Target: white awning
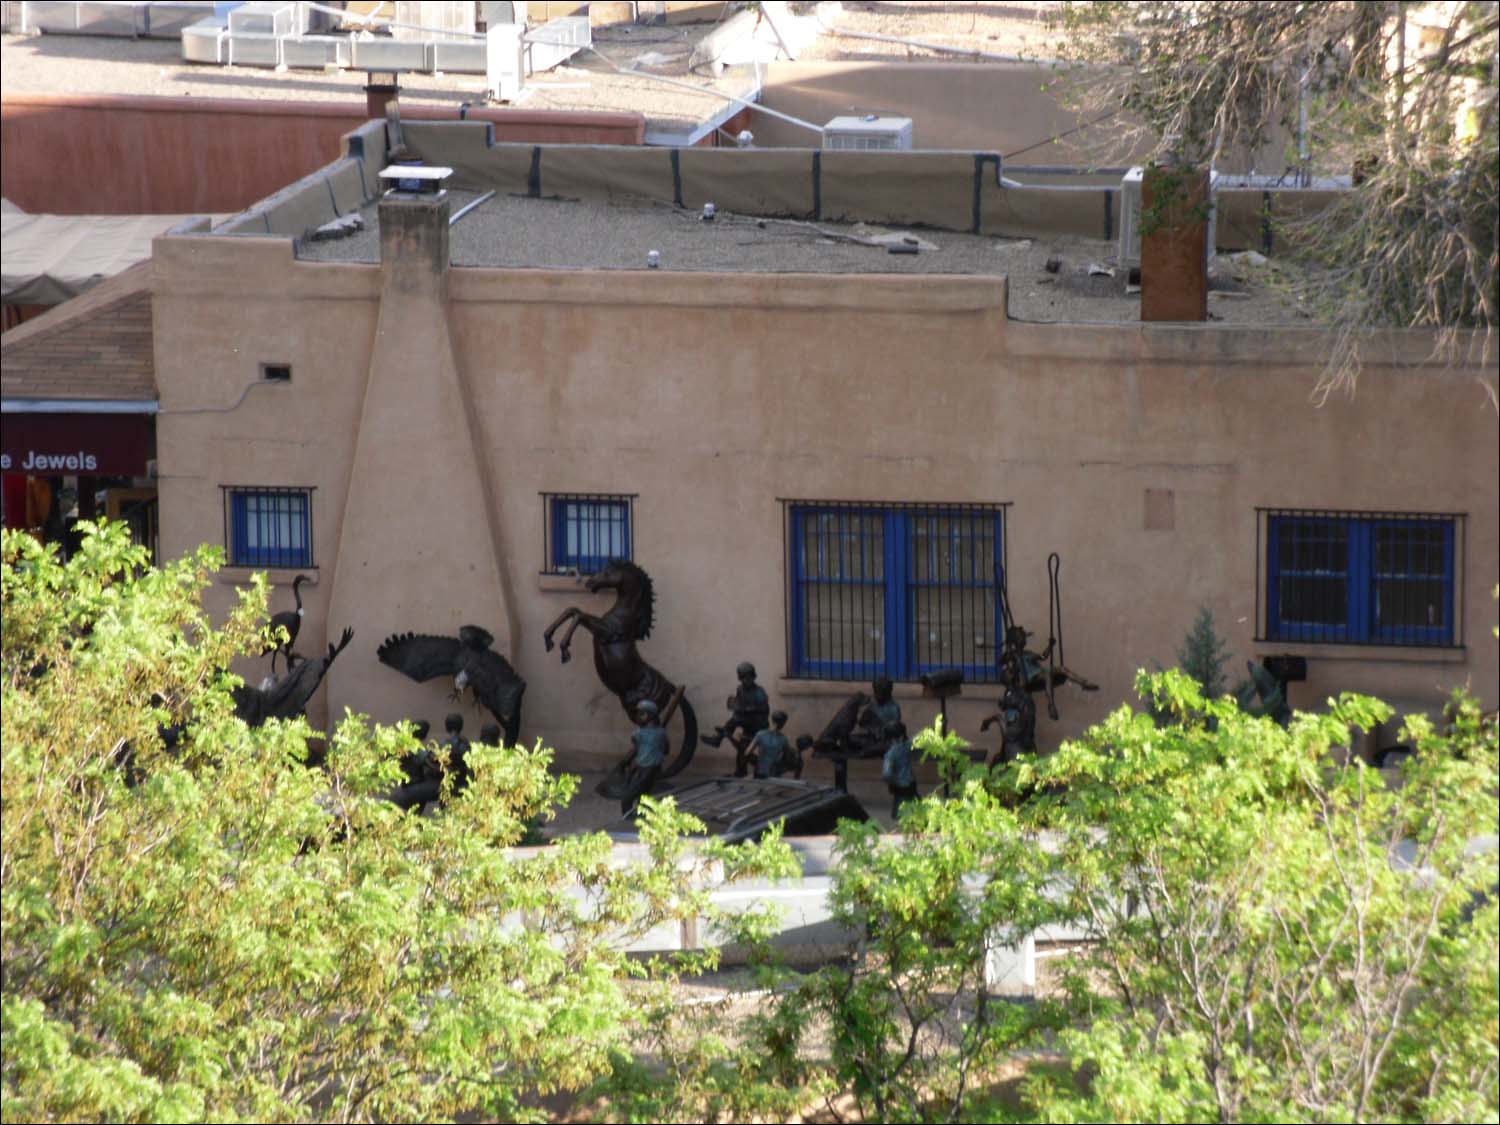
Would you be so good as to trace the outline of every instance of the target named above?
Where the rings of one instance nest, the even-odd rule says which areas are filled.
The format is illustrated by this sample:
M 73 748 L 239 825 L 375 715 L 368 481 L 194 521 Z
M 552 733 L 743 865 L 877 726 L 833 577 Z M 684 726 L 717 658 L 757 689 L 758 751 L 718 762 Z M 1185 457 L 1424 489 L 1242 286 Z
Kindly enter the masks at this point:
M 153 238 L 195 216 L 181 215 L 68 215 L 30 214 L 6 200 L 0 202 L 0 233 L 0 296 L 5 303 L 57 305 L 104 279 L 150 257 Z

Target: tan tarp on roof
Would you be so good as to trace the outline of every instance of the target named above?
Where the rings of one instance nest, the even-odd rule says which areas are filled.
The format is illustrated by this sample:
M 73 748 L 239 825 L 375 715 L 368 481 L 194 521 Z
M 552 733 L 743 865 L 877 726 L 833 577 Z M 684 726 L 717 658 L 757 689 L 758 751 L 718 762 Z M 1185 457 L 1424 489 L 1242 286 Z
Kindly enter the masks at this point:
M 176 215 L 91 216 L 30 214 L 6 200 L 0 208 L 0 287 L 0 297 L 7 303 L 58 305 L 101 281 L 151 257 L 151 239 L 194 216 Z
M 0 335 L 0 396 L 5 399 L 156 400 L 149 261 L 140 263 L 75 299 Z

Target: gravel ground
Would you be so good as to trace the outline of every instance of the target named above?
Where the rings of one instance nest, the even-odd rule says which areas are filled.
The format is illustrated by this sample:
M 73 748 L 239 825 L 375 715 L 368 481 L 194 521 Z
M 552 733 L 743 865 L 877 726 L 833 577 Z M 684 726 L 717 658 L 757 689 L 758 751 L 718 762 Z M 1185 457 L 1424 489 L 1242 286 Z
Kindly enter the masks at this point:
M 1127 322 L 1139 319 L 1139 295 L 1125 293 L 1125 277 L 1088 274 L 1091 263 L 1113 266 L 1116 243 L 1080 238 L 1014 240 L 930 230 L 906 232 L 930 246 L 913 255 L 890 254 L 885 247 L 853 243 L 889 232 L 888 228 L 843 224 L 762 220 L 723 213 L 710 225 L 695 214 L 663 204 L 616 205 L 588 202 L 497 196 L 465 215 L 451 230 L 452 262 L 458 266 L 567 269 L 645 269 L 648 250 L 659 250 L 662 269 L 689 271 L 1002 275 L 1010 277 L 1009 313 L 1018 320 L 1061 322 Z M 1301 316 L 1275 283 L 1277 266 L 1218 258 L 1209 301 L 1211 318 L 1229 323 L 1296 323 Z M 379 257 L 377 207 L 365 208 L 365 231 L 341 240 L 301 243 L 298 256 L 310 260 L 375 262 Z M 454 211 L 476 197 L 473 192 L 453 191 Z M 1056 274 L 1045 269 L 1049 258 L 1062 262 Z

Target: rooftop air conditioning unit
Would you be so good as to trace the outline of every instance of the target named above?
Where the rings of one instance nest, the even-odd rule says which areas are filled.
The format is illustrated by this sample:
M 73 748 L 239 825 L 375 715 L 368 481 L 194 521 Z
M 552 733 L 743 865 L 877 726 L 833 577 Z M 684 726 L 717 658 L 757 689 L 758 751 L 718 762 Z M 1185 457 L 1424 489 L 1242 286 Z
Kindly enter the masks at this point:
M 252 35 L 282 37 L 299 32 L 299 5 L 294 2 L 276 2 L 272 0 L 259 0 L 236 6 L 228 12 L 228 25 L 231 36 Z
M 511 23 L 491 25 L 486 32 L 486 85 L 493 98 L 511 102 L 517 98 L 525 81 L 524 44 L 524 25 Z
M 222 19 L 208 18 L 189 25 L 181 31 L 182 56 L 186 61 L 222 64 L 226 62 L 228 49 L 228 33 L 226 24 Z
M 1137 166 L 1129 169 L 1123 177 L 1121 188 L 1121 214 L 1118 257 L 1119 265 L 1123 268 L 1139 267 L 1141 260 L 1142 183 L 1144 168 Z M 1215 253 L 1216 237 L 1216 197 L 1220 175 L 1211 171 L 1209 188 L 1210 204 L 1206 245 L 1206 257 L 1211 259 Z
M 347 67 L 351 57 L 348 37 L 339 36 L 294 36 L 282 39 L 282 63 L 288 67 L 311 68 L 322 68 L 330 66 Z
M 912 120 L 907 117 L 882 116 L 875 113 L 859 116 L 842 116 L 832 119 L 823 127 L 823 149 L 895 151 L 907 151 L 912 149 Z

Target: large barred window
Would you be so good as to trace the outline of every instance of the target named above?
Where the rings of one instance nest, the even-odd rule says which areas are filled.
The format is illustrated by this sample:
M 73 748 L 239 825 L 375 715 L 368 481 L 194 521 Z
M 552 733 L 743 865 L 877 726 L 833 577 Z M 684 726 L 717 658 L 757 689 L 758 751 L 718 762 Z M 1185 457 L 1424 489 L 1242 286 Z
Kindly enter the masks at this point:
M 785 504 L 788 553 L 787 620 L 789 674 L 798 678 L 864 681 L 883 674 L 894 680 L 913 680 L 932 670 L 960 666 L 969 682 L 997 680 L 997 646 L 1000 629 L 997 578 L 1005 560 L 1004 505 L 920 504 L 881 505 L 790 500 Z
M 1266 509 L 1259 513 L 1259 532 L 1263 546 L 1261 639 L 1286 642 L 1451 647 L 1462 644 L 1459 573 L 1464 519 L 1453 515 Z

